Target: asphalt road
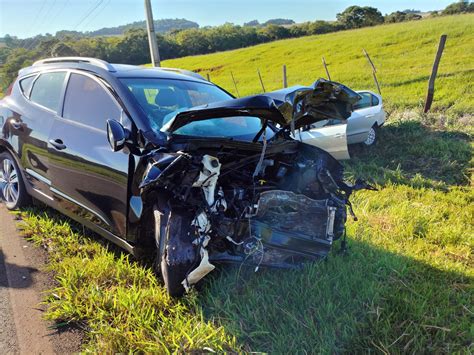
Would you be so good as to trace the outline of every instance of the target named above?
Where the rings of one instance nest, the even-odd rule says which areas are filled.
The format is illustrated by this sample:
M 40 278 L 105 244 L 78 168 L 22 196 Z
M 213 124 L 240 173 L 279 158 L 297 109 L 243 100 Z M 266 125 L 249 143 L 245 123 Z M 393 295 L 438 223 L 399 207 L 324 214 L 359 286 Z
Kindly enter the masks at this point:
M 47 327 L 47 323 L 41 318 L 43 313 L 39 306 L 41 299 L 40 291 L 35 274 L 40 272 L 34 261 L 25 255 L 25 249 L 32 247 L 18 234 L 14 217 L 8 213 L 4 205 L 0 203 L 0 354 L 54 354 L 54 348 L 48 333 L 52 333 Z

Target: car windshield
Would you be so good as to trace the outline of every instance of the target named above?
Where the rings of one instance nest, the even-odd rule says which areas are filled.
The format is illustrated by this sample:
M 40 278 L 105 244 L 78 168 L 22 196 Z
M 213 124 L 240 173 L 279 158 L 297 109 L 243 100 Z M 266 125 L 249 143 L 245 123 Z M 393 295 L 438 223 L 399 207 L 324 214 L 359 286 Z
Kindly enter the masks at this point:
M 198 82 L 168 79 L 150 78 L 122 78 L 121 80 L 129 89 L 145 112 L 154 130 L 159 131 L 179 112 L 185 111 L 192 107 L 232 99 L 231 95 L 214 85 Z M 258 117 L 244 116 L 222 118 L 218 117 L 200 121 L 191 122 L 173 132 L 173 134 L 203 137 L 229 137 L 247 139 L 255 136 L 261 128 L 261 121 Z M 269 136 L 274 132 L 268 131 Z

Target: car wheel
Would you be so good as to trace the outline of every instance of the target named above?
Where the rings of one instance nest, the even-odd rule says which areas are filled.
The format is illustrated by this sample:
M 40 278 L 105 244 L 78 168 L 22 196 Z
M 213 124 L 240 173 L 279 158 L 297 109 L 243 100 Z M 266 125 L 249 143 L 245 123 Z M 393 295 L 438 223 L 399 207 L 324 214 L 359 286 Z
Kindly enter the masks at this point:
M 161 276 L 168 293 L 172 297 L 181 297 L 185 291 L 182 282 L 184 280 L 194 264 L 195 255 L 194 248 L 189 237 L 189 233 L 191 226 L 191 218 L 183 214 L 160 211 L 154 207 L 153 215 L 155 226 L 155 240 L 157 249 L 154 266 L 155 272 Z
M 13 157 L 8 153 L 0 153 L 0 197 L 4 202 L 6 207 L 10 210 L 18 209 L 28 204 L 29 200 L 29 195 L 28 195 L 19 169 Z
M 377 140 L 377 126 L 375 123 L 370 129 L 366 140 L 362 143 L 366 146 L 371 146 L 375 144 Z

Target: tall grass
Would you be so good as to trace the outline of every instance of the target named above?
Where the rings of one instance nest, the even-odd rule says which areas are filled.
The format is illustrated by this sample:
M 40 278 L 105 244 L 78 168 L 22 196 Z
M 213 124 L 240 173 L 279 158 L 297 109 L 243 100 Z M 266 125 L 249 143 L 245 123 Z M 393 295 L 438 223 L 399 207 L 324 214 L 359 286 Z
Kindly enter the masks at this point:
M 162 66 L 182 68 L 197 71 L 204 75 L 209 74 L 212 81 L 236 94 L 230 72 L 235 76 L 240 94 L 245 95 L 262 92 L 257 73 L 259 68 L 267 91 L 282 88 L 282 65 L 286 63 L 289 85 L 310 84 L 319 77 L 327 77 L 321 62 L 322 55 L 326 58 L 332 80 L 339 81 L 355 89 L 376 89 L 372 78 L 371 69 L 362 51 L 364 47 L 370 55 L 377 69 L 377 75 L 381 85 L 383 97 L 391 110 L 397 108 L 418 108 L 424 100 L 429 76 L 440 35 L 444 33 L 448 35 L 446 46 L 439 68 L 433 109 L 455 114 L 474 113 L 472 102 L 474 77 L 474 15 L 470 14 L 436 18 L 360 29 L 279 41 L 236 50 L 164 61 Z
M 238 349 L 235 338 L 222 327 L 204 318 L 194 293 L 182 301 L 171 299 L 150 269 L 134 261 L 126 254 L 109 248 L 104 244 L 79 232 L 76 224 L 49 211 L 30 210 L 23 213 L 21 227 L 25 236 L 32 241 L 48 250 L 50 262 L 48 268 L 56 273 L 57 287 L 50 292 L 45 302 L 49 305 L 46 318 L 55 320 L 59 327 L 68 325 L 81 327 L 86 330 L 87 340 L 84 349 L 94 352 L 147 352 L 164 353 L 201 351 L 205 350 L 222 352 L 231 349 Z

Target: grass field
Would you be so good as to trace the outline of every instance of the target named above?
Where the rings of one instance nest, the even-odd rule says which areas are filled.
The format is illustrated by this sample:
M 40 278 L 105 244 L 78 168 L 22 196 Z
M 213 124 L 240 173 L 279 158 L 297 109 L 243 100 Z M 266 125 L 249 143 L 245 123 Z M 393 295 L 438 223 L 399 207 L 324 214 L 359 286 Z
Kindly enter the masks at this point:
M 445 353 L 474 351 L 474 257 L 474 213 L 472 120 L 473 106 L 472 87 L 474 55 L 473 15 L 441 18 L 272 43 L 241 50 L 166 62 L 164 65 L 206 70 L 216 68 L 211 74 L 213 80 L 231 90 L 229 69 L 238 77 L 241 94 L 259 91 L 255 68 L 260 67 L 268 89 L 278 88 L 280 64 L 287 63 L 291 83 L 308 83 L 322 74 L 320 56 L 325 55 L 335 79 L 357 88 L 372 87 L 371 78 L 360 48 L 364 46 L 372 56 L 379 70 L 383 93 L 394 112 L 382 130 L 379 142 L 372 149 L 352 148 L 352 160 L 345 163 L 348 178 L 361 177 L 373 181 L 380 190 L 355 193 L 353 202 L 358 221 L 348 222 L 348 252 L 342 255 L 337 244 L 326 261 L 310 264 L 300 271 L 254 270 L 225 267 L 211 274 L 200 293 L 193 293 L 178 301 L 169 299 L 146 265 L 134 261 L 94 236 L 82 236 L 82 228 L 50 211 L 32 210 L 22 212 L 24 235 L 48 249 L 59 286 L 47 296 L 48 316 L 60 325 L 77 324 L 87 330 L 88 340 L 84 349 L 99 352 L 151 352 L 228 351 L 261 351 L 273 353 L 316 352 Z M 423 96 L 438 37 L 441 32 L 448 33 L 448 45 L 441 65 L 435 104 L 436 114 L 420 114 L 418 107 Z
M 212 81 L 235 94 L 230 72 L 233 72 L 241 96 L 261 92 L 261 88 L 257 73 L 259 67 L 267 91 L 282 87 L 282 65 L 287 64 L 288 80 L 289 85 L 303 84 L 308 85 L 318 78 L 326 76 L 321 60 L 322 55 L 326 59 L 332 80 L 341 82 L 354 89 L 369 89 L 376 90 L 370 67 L 362 51 L 364 47 L 370 55 L 377 69 L 377 74 L 385 101 L 392 108 L 415 108 L 421 106 L 426 93 L 427 84 L 440 35 L 444 33 L 448 35 L 446 46 L 439 69 L 433 108 L 451 113 L 474 113 L 472 102 L 474 79 L 474 14 L 430 19 L 327 34 L 279 41 L 231 51 L 164 61 L 162 66 L 182 68 L 197 71 L 204 75 L 209 74 Z

